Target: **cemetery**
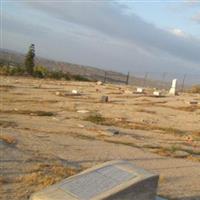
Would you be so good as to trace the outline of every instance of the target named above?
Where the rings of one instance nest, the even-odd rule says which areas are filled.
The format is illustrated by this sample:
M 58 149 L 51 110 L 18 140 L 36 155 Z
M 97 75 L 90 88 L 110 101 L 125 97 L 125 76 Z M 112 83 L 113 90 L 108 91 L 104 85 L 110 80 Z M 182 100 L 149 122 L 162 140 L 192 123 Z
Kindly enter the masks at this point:
M 177 90 L 178 80 L 174 79 L 170 89 L 163 91 L 154 88 L 129 85 L 121 85 L 98 82 L 81 82 L 44 79 L 38 79 L 27 77 L 11 77 L 1 76 L 1 83 L 1 116 L 0 123 L 1 127 L 0 144 L 1 157 L 0 170 L 0 191 L 1 199 L 25 200 L 94 199 L 122 199 L 153 200 L 157 199 L 178 200 L 200 200 L 200 93 L 182 92 Z

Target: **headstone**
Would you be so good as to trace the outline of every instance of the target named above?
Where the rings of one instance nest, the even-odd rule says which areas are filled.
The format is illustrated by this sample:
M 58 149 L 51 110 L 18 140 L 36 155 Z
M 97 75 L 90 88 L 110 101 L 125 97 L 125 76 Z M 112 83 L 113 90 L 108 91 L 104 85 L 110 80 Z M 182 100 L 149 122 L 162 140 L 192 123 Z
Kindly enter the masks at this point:
M 78 94 L 78 91 L 73 89 L 72 92 L 72 94 Z
M 30 200 L 123 200 L 121 199 L 130 200 L 155 200 L 158 181 L 159 176 L 145 170 L 137 167 L 133 165 L 133 163 L 126 161 L 113 161 L 111 162 L 107 162 L 98 166 L 89 169 L 77 175 L 68 178 L 37 193 L 33 194 L 30 198 Z
M 169 94 L 172 95 L 177 95 L 176 87 L 177 83 L 177 79 L 173 79 L 172 81 L 172 85 L 169 91 Z
M 142 88 L 137 88 L 136 91 L 138 93 L 144 93 L 144 89 Z
M 98 85 L 102 85 L 104 84 L 100 81 L 97 81 L 96 84 Z
M 107 103 L 109 100 L 108 96 L 102 96 L 101 99 L 102 104 L 103 103 Z
M 153 94 L 153 96 L 160 97 L 161 96 L 161 92 L 159 91 L 154 91 Z

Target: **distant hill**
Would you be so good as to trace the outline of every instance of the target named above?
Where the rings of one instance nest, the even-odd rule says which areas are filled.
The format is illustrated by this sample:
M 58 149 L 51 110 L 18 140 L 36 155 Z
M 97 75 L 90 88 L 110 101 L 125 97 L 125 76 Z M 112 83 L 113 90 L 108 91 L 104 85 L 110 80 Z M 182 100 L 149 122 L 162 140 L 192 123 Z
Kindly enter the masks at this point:
M 53 70 L 57 71 L 60 70 L 64 72 L 69 72 L 70 74 L 81 75 L 94 80 L 99 80 L 104 81 L 106 75 L 107 75 L 106 80 L 106 81 L 110 82 L 114 82 L 123 83 L 126 81 L 126 75 L 123 74 L 118 72 L 111 71 L 107 71 L 97 68 L 94 67 L 81 65 L 64 62 L 56 61 L 40 57 L 36 57 L 35 64 L 37 65 L 41 65 L 49 69 L 49 70 Z M 20 66 L 24 64 L 25 55 L 21 53 L 18 52 L 5 49 L 0 49 L 0 63 L 3 63 L 7 65 Z
M 40 57 L 36 57 L 35 61 L 36 65 L 41 65 L 49 69 L 49 70 L 53 70 L 57 71 L 60 70 L 64 72 L 69 72 L 70 74 L 83 76 L 92 80 L 97 80 L 104 81 L 106 78 L 106 82 L 122 84 L 125 84 L 127 80 L 127 75 L 117 72 L 107 70 L 103 70 L 95 67 L 81 65 L 58 61 L 48 59 Z M 21 53 L 15 51 L 4 49 L 0 49 L 0 63 L 3 63 L 4 65 L 17 66 L 22 66 L 24 63 L 25 55 Z M 142 78 L 132 76 L 130 77 L 129 78 L 129 83 L 143 87 L 146 86 L 161 88 L 165 87 L 169 88 L 169 83 L 164 83 L 157 80 L 145 80 Z

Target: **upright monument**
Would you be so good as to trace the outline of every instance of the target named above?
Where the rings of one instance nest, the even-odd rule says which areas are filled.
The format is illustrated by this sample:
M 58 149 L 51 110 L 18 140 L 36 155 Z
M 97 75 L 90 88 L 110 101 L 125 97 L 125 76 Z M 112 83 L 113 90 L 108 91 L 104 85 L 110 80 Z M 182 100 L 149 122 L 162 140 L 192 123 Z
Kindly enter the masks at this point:
M 172 82 L 171 89 L 170 87 L 169 94 L 172 95 L 177 95 L 176 87 L 177 83 L 177 79 L 173 79 Z

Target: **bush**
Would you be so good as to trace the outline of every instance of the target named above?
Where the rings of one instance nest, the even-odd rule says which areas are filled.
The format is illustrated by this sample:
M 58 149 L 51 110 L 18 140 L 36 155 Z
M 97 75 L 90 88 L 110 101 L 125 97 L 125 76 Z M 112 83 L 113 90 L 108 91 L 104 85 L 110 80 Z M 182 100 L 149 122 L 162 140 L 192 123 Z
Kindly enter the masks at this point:
M 33 76 L 35 77 L 42 78 L 47 77 L 48 73 L 49 73 L 47 69 L 45 67 L 41 66 L 35 66 L 33 72 Z
M 193 87 L 192 85 L 191 92 L 194 93 L 199 93 L 200 95 L 200 85 L 194 85 Z
M 91 81 L 89 79 L 80 75 L 73 75 L 74 80 L 79 81 Z
M 0 67 L 0 74 L 3 75 L 23 75 L 25 72 L 25 68 L 21 67 L 11 66 L 2 66 L 4 67 Z

